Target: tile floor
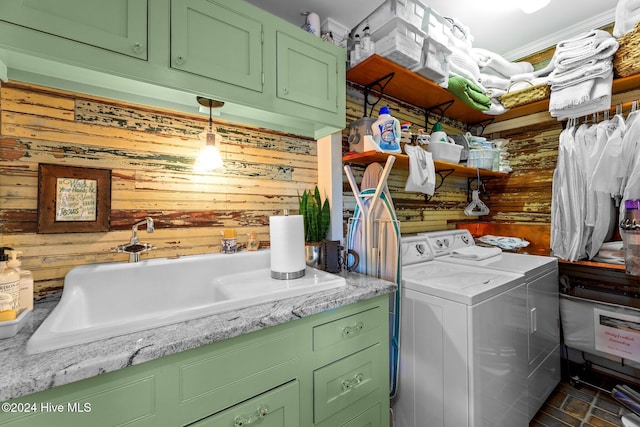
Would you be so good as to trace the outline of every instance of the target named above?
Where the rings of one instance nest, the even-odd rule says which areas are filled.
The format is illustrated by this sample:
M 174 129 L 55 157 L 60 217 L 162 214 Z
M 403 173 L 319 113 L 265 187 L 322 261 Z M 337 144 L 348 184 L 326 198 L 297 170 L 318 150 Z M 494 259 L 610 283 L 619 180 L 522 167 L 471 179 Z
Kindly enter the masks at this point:
M 583 385 L 577 388 L 563 380 L 557 387 L 529 425 L 529 427 L 614 427 L 623 426 L 620 419 L 623 409 L 608 393 Z
M 593 370 L 581 374 L 579 378 L 590 384 L 594 384 L 597 388 L 584 384 L 579 383 L 577 387 L 571 384 L 564 364 L 562 380 L 529 425 L 529 427 L 622 427 L 620 416 L 628 411 L 610 396 L 610 393 L 603 390 L 611 390 L 616 384 L 623 383 L 616 379 L 602 375 Z M 632 388 L 640 391 L 640 385 L 628 384 Z M 578 370 L 572 365 L 572 374 Z

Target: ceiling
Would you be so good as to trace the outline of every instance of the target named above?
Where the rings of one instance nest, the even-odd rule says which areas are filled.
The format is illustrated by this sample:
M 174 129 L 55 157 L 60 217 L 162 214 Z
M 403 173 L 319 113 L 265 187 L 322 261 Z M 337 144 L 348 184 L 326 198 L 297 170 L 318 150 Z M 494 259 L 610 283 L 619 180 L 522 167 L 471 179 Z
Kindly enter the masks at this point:
M 618 0 L 551 0 L 550 4 L 541 10 L 529 15 L 514 6 L 512 0 L 420 0 L 443 16 L 456 18 L 469 27 L 474 38 L 473 46 L 487 49 L 500 54 L 509 60 L 515 60 L 557 44 L 557 42 L 570 38 L 589 30 L 613 23 L 615 8 Z M 328 18 L 347 29 L 352 29 L 384 2 L 379 0 L 247 0 L 251 3 L 298 26 L 303 24 L 304 18 L 300 13 L 309 11 L 317 13 L 322 23 Z

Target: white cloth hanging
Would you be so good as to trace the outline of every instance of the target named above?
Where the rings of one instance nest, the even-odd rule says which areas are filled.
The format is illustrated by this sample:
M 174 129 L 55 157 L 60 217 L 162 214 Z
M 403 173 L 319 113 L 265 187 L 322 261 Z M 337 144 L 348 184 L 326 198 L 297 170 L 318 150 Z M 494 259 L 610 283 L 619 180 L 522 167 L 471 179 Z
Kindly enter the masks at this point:
M 595 125 L 597 138 L 596 143 L 600 152 L 596 158 L 592 170 L 588 171 L 588 191 L 594 193 L 596 202 L 595 211 L 595 219 L 592 230 L 586 245 L 588 259 L 593 259 L 598 253 L 602 245 L 612 234 L 615 224 L 615 211 L 611 193 L 616 191 L 619 186 L 617 175 L 616 165 L 609 156 L 617 152 L 619 157 L 622 138 L 620 133 L 624 131 L 624 120 L 621 115 L 617 115 L 611 120 L 606 120 Z
M 583 251 L 582 241 L 584 230 L 584 201 L 585 189 L 584 178 L 578 162 L 582 155 L 580 148 L 574 138 L 575 126 L 570 126 L 561 132 L 559 140 L 558 160 L 553 175 L 552 200 L 551 243 L 552 253 L 560 258 L 574 261 L 578 259 Z
M 434 195 L 436 181 L 435 174 L 435 168 L 431 152 L 428 152 L 421 147 L 409 145 L 405 145 L 405 151 L 409 157 L 409 173 L 405 187 L 405 191 L 420 192 L 429 195 Z

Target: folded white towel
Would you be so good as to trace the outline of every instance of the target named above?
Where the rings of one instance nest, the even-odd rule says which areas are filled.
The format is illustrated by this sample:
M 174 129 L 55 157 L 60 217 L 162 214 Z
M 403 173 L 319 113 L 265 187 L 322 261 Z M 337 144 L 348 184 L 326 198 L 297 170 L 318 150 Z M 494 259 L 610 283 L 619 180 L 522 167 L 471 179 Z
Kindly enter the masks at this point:
M 480 72 L 479 79 L 480 83 L 486 88 L 499 89 L 504 89 L 504 90 L 508 89 L 511 84 L 510 80 L 503 77 L 493 75 Z
M 590 61 L 581 67 L 569 70 L 561 70 L 557 69 L 548 77 L 548 83 L 551 87 L 552 90 L 557 90 L 580 83 L 584 81 L 600 77 L 606 77 L 613 69 L 613 65 L 610 59 L 607 60 L 595 61 Z
M 591 60 L 598 60 L 612 58 L 619 46 L 618 40 L 610 36 L 599 43 L 588 48 L 583 49 L 558 52 L 556 59 L 555 70 L 565 70 L 580 67 L 582 64 Z
M 482 71 L 488 74 L 493 74 L 507 78 L 509 78 L 513 75 L 522 73 L 533 72 L 533 66 L 528 62 L 510 62 L 497 53 L 481 48 L 473 48 L 472 50 L 477 63 Z
M 435 174 L 435 168 L 431 153 L 418 146 L 405 145 L 405 151 L 409 158 L 409 175 L 405 187 L 405 191 L 420 192 L 429 195 L 434 195 L 436 181 Z
M 475 85 L 484 90 L 484 88 L 479 79 L 480 75 L 480 71 L 477 65 L 470 57 L 465 55 L 458 50 L 454 50 L 448 59 L 449 63 L 449 70 L 450 74 L 459 76 L 464 78 L 475 84 Z
M 606 110 L 611 106 L 611 90 L 613 79 L 613 72 L 609 72 L 608 76 L 584 81 L 574 86 L 570 86 L 560 90 L 551 90 L 549 111 L 551 116 L 561 120 L 571 118 L 577 118 L 598 112 Z
M 559 54 L 564 51 L 579 51 L 585 49 L 591 48 L 598 45 L 601 41 L 611 37 L 609 33 L 603 30 L 596 30 L 598 29 L 585 32 L 573 38 L 564 40 L 559 42 L 556 47 L 556 54 Z
M 500 255 L 502 251 L 500 248 L 494 247 L 489 248 L 489 247 L 476 246 L 474 245 L 454 250 L 450 253 L 452 257 L 461 258 L 480 261 L 489 258 Z

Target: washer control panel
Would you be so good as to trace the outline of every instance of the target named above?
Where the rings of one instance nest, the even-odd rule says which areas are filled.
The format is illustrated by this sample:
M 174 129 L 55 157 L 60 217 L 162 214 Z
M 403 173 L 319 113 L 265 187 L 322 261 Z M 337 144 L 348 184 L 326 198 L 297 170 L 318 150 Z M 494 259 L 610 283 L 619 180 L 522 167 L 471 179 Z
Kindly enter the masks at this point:
M 407 236 L 401 238 L 401 259 L 402 265 L 409 265 L 429 261 L 434 259 L 434 254 L 425 236 Z
M 434 253 L 435 258 L 436 257 L 449 254 L 454 250 L 475 245 L 474 240 L 469 230 L 463 229 L 453 230 L 419 233 L 419 236 L 426 238 Z

